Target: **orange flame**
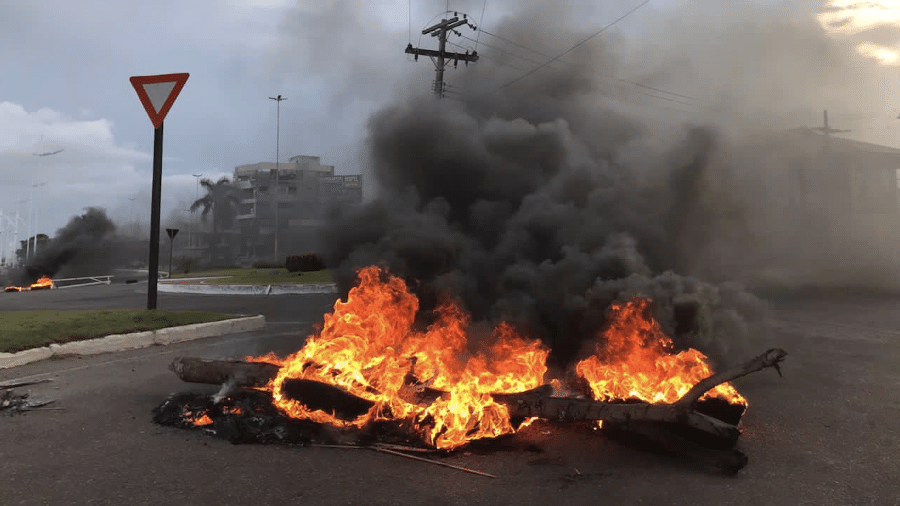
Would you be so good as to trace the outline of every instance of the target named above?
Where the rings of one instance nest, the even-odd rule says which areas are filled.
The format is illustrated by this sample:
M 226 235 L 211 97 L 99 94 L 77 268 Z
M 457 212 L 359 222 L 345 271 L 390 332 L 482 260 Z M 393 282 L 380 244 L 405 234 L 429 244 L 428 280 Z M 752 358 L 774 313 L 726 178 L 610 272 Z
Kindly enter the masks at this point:
M 613 399 L 637 399 L 650 403 L 672 403 L 688 392 L 693 385 L 712 374 L 704 354 L 694 349 L 687 349 L 676 354 L 672 353 L 673 342 L 664 334 L 659 324 L 649 311 L 651 301 L 647 299 L 637 299 L 627 303 L 611 305 L 608 328 L 595 341 L 595 354 L 576 364 L 576 372 L 588 382 L 594 398 L 603 401 Z M 733 404 L 747 405 L 746 399 L 729 383 L 722 383 L 703 396 L 720 397 Z
M 198 413 L 193 411 L 189 409 L 185 409 L 183 414 L 183 418 L 189 423 L 197 427 L 202 427 L 210 425 L 214 423 L 213 421 L 205 410 Z
M 5 289 L 6 292 L 18 292 L 36 290 L 53 288 L 53 283 L 51 278 L 42 275 L 37 281 L 26 287 L 14 286 L 7 286 Z
M 514 432 L 506 406 L 494 402 L 490 393 L 517 393 L 543 385 L 549 351 L 539 342 L 523 338 L 510 324 L 502 323 L 492 330 L 490 344 L 470 354 L 469 316 L 455 301 L 445 301 L 436 309 L 434 322 L 422 331 L 414 326 L 420 303 L 400 278 L 385 274 L 377 267 L 371 266 L 358 271 L 359 282 L 344 301 L 336 301 L 333 312 L 324 316 L 324 324 L 319 333 L 309 336 L 303 349 L 283 359 L 273 354 L 247 359 L 280 365 L 278 375 L 267 386 L 277 407 L 289 416 L 342 427 L 360 427 L 373 420 L 409 420 L 436 448 L 454 448 L 472 440 Z M 578 363 L 576 371 L 589 382 L 595 398 L 602 400 L 635 398 L 654 403 L 675 401 L 700 380 L 712 374 L 703 354 L 693 349 L 671 354 L 672 343 L 652 317 L 646 316 L 650 300 L 640 300 L 612 307 L 611 324 L 596 345 L 598 354 Z M 304 379 L 329 384 L 374 403 L 367 412 L 350 421 L 331 413 L 311 409 L 288 396 L 282 388 L 286 379 Z M 711 395 L 746 405 L 746 400 L 728 383 L 711 391 Z M 425 386 L 444 393 L 436 399 L 424 401 L 409 392 Z M 410 386 L 410 374 L 421 383 Z M 556 381 L 555 391 L 566 389 Z
M 489 393 L 510 393 L 539 387 L 546 371 L 545 361 L 549 351 L 536 341 L 528 341 L 517 335 L 511 326 L 503 324 L 494 329 L 492 344 L 487 350 L 466 356 L 468 341 L 466 333 L 469 317 L 456 302 L 444 302 L 437 310 L 437 319 L 424 331 L 414 330 L 414 322 L 418 309 L 418 301 L 400 278 L 390 276 L 382 282 L 382 271 L 375 266 L 359 270 L 359 285 L 351 290 L 346 302 L 336 301 L 333 313 L 326 315 L 321 333 L 309 337 L 305 346 L 282 362 L 282 367 L 271 385 L 276 405 L 290 416 L 341 426 L 361 426 L 374 419 L 409 419 L 423 425 L 432 425 L 425 435 L 437 448 L 451 448 L 476 438 L 491 437 L 512 432 L 507 408 L 493 401 Z M 281 388 L 286 378 L 301 378 L 335 385 L 357 396 L 374 402 L 373 407 L 365 414 L 352 421 L 341 420 L 328 413 L 308 410 L 304 405 L 285 396 Z M 428 386 L 447 392 L 428 406 L 411 403 L 402 395 L 407 375 L 411 371 Z

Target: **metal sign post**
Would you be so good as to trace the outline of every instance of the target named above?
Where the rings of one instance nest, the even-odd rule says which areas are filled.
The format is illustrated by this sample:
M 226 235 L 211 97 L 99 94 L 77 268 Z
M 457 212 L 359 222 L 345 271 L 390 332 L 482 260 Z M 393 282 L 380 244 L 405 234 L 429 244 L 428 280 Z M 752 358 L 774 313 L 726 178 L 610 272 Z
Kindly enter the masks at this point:
M 130 80 L 155 128 L 154 139 L 150 245 L 149 246 L 149 263 L 147 309 L 156 309 L 158 281 L 161 191 L 163 134 L 163 120 L 189 77 L 187 73 L 147 76 L 132 76 Z
M 180 229 L 166 228 L 166 232 L 170 240 L 169 267 L 168 268 L 168 278 L 171 278 L 172 274 L 172 256 L 174 239 Z

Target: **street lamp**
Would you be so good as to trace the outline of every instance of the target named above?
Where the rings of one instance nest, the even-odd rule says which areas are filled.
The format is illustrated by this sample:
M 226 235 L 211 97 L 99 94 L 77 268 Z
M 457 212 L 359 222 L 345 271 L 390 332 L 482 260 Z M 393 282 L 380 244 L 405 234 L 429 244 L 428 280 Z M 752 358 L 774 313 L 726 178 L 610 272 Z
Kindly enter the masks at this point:
M 279 222 L 279 217 L 278 200 L 277 195 L 279 191 L 279 152 L 280 130 L 280 102 L 288 99 L 277 94 L 277 97 L 270 97 L 268 98 L 277 101 L 276 132 L 276 153 L 275 190 L 276 195 L 275 202 L 275 219 L 274 242 L 273 262 L 277 265 L 278 261 L 278 244 Z
M 32 254 L 36 255 L 37 251 L 37 227 L 39 226 L 38 217 L 36 211 L 34 221 L 35 230 L 34 237 L 34 245 L 32 249 Z M 60 153 L 64 151 L 64 147 L 55 151 L 39 153 L 33 153 L 34 156 L 43 157 L 52 156 Z M 47 184 L 47 182 L 36 184 L 34 184 L 32 179 L 30 195 L 33 195 L 33 189 L 36 187 L 41 187 Z M 31 211 L 32 203 L 29 208 L 29 222 L 31 221 Z M 26 258 L 28 258 L 28 251 L 26 248 Z
M 189 239 L 188 246 L 189 248 L 193 246 L 192 241 L 193 215 L 194 211 L 192 205 L 190 211 L 191 216 L 189 228 Z M 199 189 L 200 179 L 203 174 L 192 174 L 192 176 L 196 178 L 195 203 L 199 198 Z M 194 254 L 191 254 L 192 259 Z
M 36 207 L 34 215 L 34 232 L 33 239 L 32 256 L 37 256 L 37 239 L 39 224 L 39 211 L 40 207 Z M 31 185 L 32 189 L 41 187 L 45 186 L 48 182 L 43 182 Z M 40 190 L 38 197 L 40 200 Z

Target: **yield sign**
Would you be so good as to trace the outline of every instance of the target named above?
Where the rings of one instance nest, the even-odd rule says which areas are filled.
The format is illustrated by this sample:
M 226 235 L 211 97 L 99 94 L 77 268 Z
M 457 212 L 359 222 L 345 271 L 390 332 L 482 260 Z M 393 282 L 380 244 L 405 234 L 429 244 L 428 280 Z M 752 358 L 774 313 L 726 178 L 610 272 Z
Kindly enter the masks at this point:
M 155 129 L 159 128 L 181 90 L 189 77 L 189 73 L 170 74 L 149 76 L 132 76 L 130 80 L 151 120 Z

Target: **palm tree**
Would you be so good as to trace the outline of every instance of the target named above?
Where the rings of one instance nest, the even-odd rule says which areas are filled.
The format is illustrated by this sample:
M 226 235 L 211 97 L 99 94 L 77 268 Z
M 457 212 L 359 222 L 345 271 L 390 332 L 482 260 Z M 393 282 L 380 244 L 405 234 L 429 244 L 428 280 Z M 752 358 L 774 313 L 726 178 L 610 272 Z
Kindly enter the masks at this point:
M 219 245 L 219 231 L 232 223 L 237 213 L 240 199 L 237 188 L 231 183 L 227 177 L 223 177 L 214 183 L 209 179 L 205 178 L 200 181 L 200 185 L 204 187 L 207 193 L 193 203 L 190 207 L 191 212 L 201 208 L 201 217 L 204 221 L 211 211 L 213 215 L 213 225 L 211 251 L 213 263 L 217 258 L 216 251 Z

